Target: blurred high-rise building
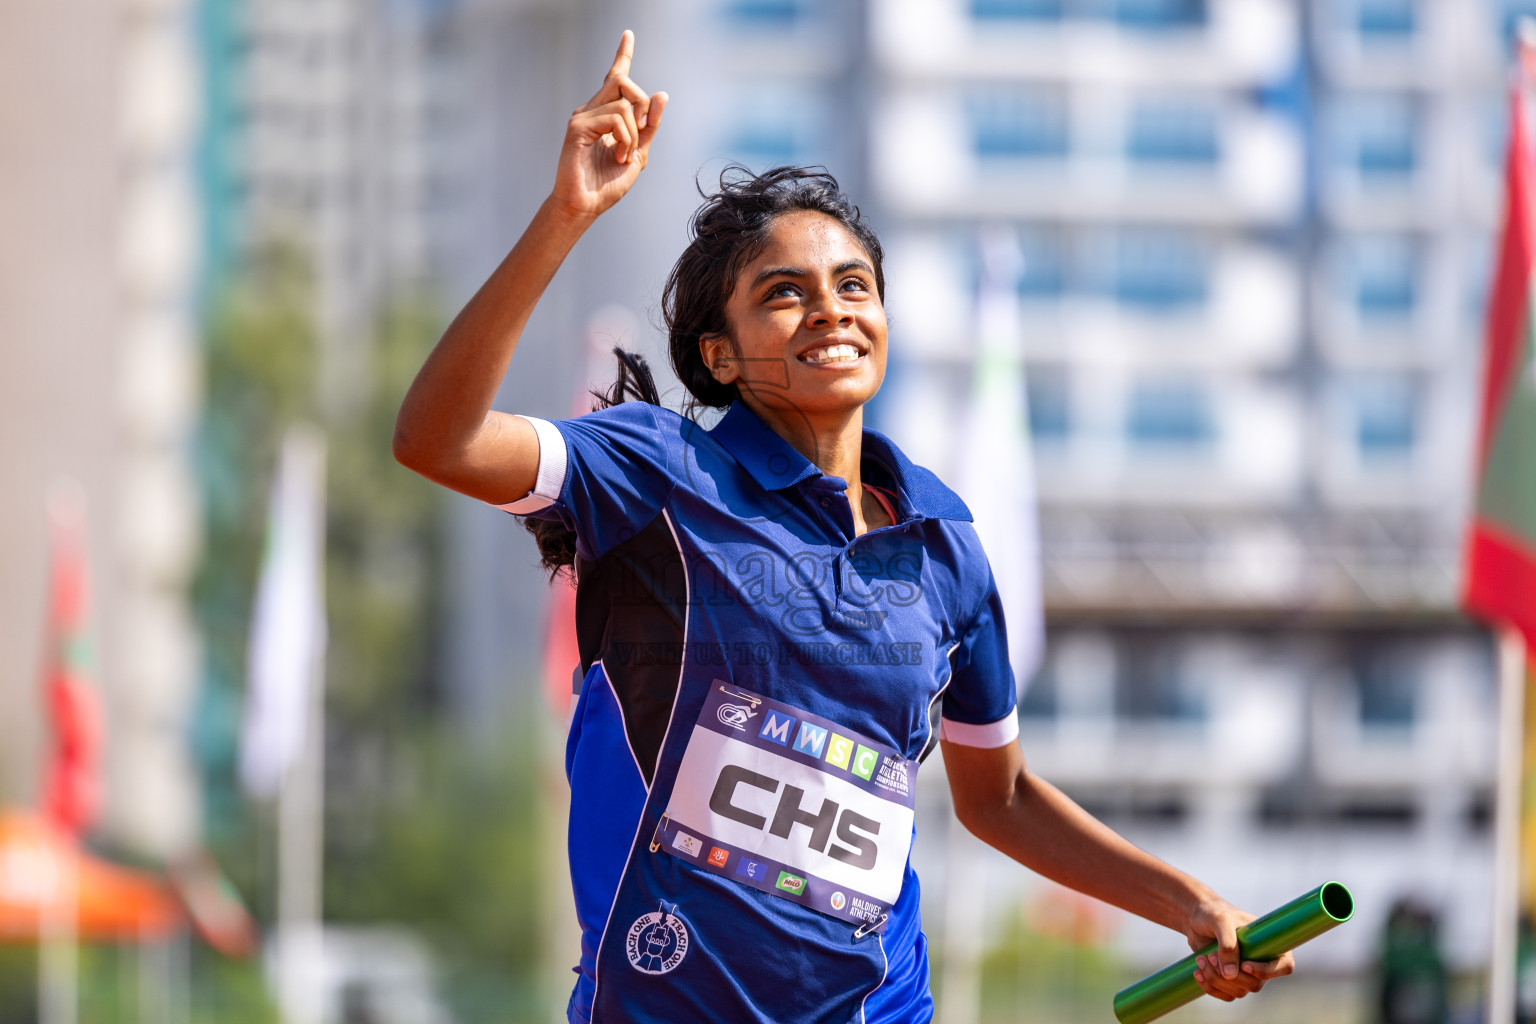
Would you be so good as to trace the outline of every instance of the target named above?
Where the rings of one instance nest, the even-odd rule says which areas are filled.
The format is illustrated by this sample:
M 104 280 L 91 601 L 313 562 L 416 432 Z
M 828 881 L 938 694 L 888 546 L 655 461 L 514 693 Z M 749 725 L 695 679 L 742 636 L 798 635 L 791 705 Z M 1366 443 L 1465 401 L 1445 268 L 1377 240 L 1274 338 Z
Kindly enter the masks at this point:
M 138 0 L 113 6 L 7 5 L 0 13 L 0 134 L 6 141 L 0 166 L 0 328 L 7 372 L 0 376 L 0 461 L 7 481 L 0 507 L 6 572 L 0 588 L 0 694 L 0 800 L 32 803 L 48 743 L 41 685 L 47 585 L 46 500 L 51 489 L 84 498 L 94 585 L 91 659 L 105 714 L 104 827 L 109 839 L 152 858 L 184 854 L 199 839 L 198 788 L 185 743 L 196 683 L 198 646 L 186 596 L 199 543 L 190 447 L 198 401 L 195 297 L 199 268 L 195 157 L 199 96 L 193 4 L 179 0 Z
M 1456 616 L 1459 536 L 1468 501 L 1483 291 L 1496 207 L 1510 4 L 1452 0 L 913 0 L 869 5 L 880 102 L 871 113 L 871 172 L 890 249 L 894 363 L 883 423 L 942 475 L 957 463 L 973 350 L 978 224 L 1001 223 L 1017 234 L 1025 265 L 1018 293 L 1040 493 L 1050 657 L 1023 699 L 1024 745 L 1032 765 L 1135 840 L 1257 907 L 1332 876 L 1349 878 L 1367 907 L 1410 894 L 1442 909 L 1455 956 L 1465 965 L 1485 955 L 1490 905 L 1491 668 L 1485 639 Z M 1374 937 L 1369 926 L 1334 944 L 1359 963 Z

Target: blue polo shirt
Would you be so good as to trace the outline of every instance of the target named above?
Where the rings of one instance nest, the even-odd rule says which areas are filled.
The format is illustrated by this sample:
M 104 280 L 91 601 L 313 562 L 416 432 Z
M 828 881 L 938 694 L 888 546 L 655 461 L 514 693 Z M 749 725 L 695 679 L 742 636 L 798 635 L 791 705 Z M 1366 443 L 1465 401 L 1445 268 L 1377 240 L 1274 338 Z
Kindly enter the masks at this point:
M 710 431 L 657 405 L 631 402 L 565 421 L 530 420 L 541 441 L 536 490 L 506 510 L 564 521 L 577 535 L 577 626 L 583 679 L 565 753 L 571 796 L 568 849 L 583 949 L 568 1014 L 571 1022 L 912 1022 L 932 1016 L 917 878 L 907 855 L 912 840 L 910 783 L 939 738 L 980 748 L 1016 740 L 1015 693 L 999 596 L 965 504 L 875 430 L 863 433 L 862 479 L 894 494 L 897 523 L 856 536 L 844 479 L 827 476 L 738 401 Z

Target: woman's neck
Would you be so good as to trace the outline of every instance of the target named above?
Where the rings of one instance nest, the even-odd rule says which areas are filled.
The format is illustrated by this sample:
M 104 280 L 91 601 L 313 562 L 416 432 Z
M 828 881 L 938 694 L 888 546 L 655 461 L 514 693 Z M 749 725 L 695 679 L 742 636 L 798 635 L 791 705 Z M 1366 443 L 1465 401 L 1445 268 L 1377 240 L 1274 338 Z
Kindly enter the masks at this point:
M 862 452 L 862 405 L 842 415 L 811 418 L 796 408 L 775 404 L 766 404 L 755 395 L 743 393 L 743 400 L 760 419 L 817 467 L 823 474 L 844 478 L 852 494 L 857 495 L 861 484 L 860 464 Z

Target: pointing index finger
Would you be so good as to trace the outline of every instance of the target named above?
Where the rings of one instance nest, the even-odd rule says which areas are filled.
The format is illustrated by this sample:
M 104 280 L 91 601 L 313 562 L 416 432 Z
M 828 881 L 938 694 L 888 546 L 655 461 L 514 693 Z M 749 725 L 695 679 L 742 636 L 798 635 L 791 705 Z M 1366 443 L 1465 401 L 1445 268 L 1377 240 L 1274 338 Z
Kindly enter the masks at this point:
M 626 28 L 622 34 L 618 49 L 609 72 L 609 77 L 616 75 L 627 75 L 629 70 L 634 50 L 634 33 Z

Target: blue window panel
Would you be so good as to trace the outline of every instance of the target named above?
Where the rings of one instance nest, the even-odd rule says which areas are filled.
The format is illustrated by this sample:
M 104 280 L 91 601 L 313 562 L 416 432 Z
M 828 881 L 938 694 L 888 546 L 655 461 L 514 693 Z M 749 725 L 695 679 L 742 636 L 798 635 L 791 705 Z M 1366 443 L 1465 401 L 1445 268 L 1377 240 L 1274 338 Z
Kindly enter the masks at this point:
M 1352 299 L 1357 315 L 1364 321 L 1399 320 L 1411 317 L 1417 305 L 1419 280 L 1416 250 L 1409 239 L 1388 237 L 1357 241 L 1350 249 L 1349 274 L 1352 284 Z
M 1215 437 L 1214 420 L 1208 391 L 1199 381 L 1168 379 L 1139 382 L 1133 389 L 1126 421 L 1127 439 L 1137 447 L 1154 447 L 1200 448 L 1209 444 Z
M 974 151 L 980 158 L 1060 158 L 1068 152 L 1070 137 L 1067 111 L 1061 96 L 1051 93 L 1008 92 L 975 94 L 967 98 L 966 107 L 971 128 Z
M 1350 661 L 1359 703 L 1357 707 L 1361 726 L 1380 728 L 1400 728 L 1413 726 L 1417 715 L 1417 699 L 1418 682 L 1414 668 L 1415 662 L 1407 651 L 1378 644 L 1356 650 Z
M 1417 164 L 1415 142 L 1410 136 L 1383 136 L 1363 137 L 1357 152 L 1356 166 L 1361 176 L 1369 178 L 1404 177 L 1412 174 Z
M 1207 0 L 1112 0 L 1111 8 L 1114 20 L 1121 25 L 1132 29 L 1149 30 L 1200 28 L 1208 22 Z
M 1399 461 L 1411 455 L 1416 444 L 1418 429 L 1418 403 L 1416 391 L 1407 380 L 1386 378 L 1356 383 L 1354 400 L 1356 447 L 1362 462 Z
M 1354 22 L 1355 30 L 1364 43 L 1400 43 L 1411 39 L 1417 28 L 1417 14 L 1415 0 L 1357 0 Z
M 793 28 L 805 12 L 804 0 L 725 0 L 723 12 L 727 19 L 740 24 L 744 27 L 764 27 Z
M 1022 300 L 1046 300 L 1060 297 L 1066 286 L 1065 252 L 1061 239 L 1052 233 L 1025 230 L 1019 234 L 1020 251 L 1023 261 L 1023 267 L 1018 282 L 1018 292 Z
M 971 0 L 971 16 L 978 20 L 1058 21 L 1064 16 L 1064 0 Z
M 740 162 L 754 170 L 760 172 L 774 166 L 790 165 L 800 162 L 801 149 L 791 131 L 758 130 L 737 136 L 727 147 L 728 159 Z
M 1149 636 L 1124 636 L 1118 644 L 1114 699 L 1116 718 L 1134 721 L 1159 721 L 1198 724 L 1209 718 L 1204 696 L 1187 673 L 1178 647 L 1159 637 Z
M 1389 320 L 1406 319 L 1412 315 L 1417 301 L 1415 281 L 1410 277 L 1368 276 L 1356 279 L 1355 304 L 1358 315 L 1364 320 Z
M 1415 110 L 1406 103 L 1390 99 L 1352 101 L 1342 108 L 1336 126 L 1342 155 L 1365 181 L 1386 181 L 1411 176 L 1418 165 L 1418 124 Z
M 1154 313 L 1183 311 L 1204 305 L 1208 299 L 1210 266 L 1207 252 L 1197 239 L 1177 232 L 1132 232 L 1121 236 L 1115 249 L 1112 288 L 1113 295 L 1121 304 Z
M 1043 721 L 1053 719 L 1058 715 L 1058 707 L 1056 675 L 1053 664 L 1048 660 L 1041 668 L 1033 680 L 1028 682 L 1018 702 L 1018 709 L 1021 717 Z
M 1031 369 L 1026 372 L 1026 383 L 1029 429 L 1031 437 L 1038 442 L 1061 442 L 1070 435 L 1072 427 L 1072 414 L 1069 381 L 1064 372 L 1044 369 Z
M 1496 7 L 1501 7 L 1501 25 L 1504 54 L 1513 55 L 1516 48 L 1519 22 L 1524 17 L 1536 17 L 1536 0 L 1503 0 L 1501 5 L 1497 0 L 1492 0 Z
M 1137 162 L 1194 165 L 1212 165 L 1220 158 L 1217 117 L 1214 110 L 1199 105 L 1168 103 L 1149 103 L 1138 106 L 1132 115 L 1126 150 L 1128 158 Z

